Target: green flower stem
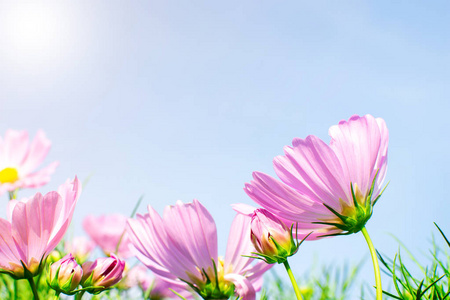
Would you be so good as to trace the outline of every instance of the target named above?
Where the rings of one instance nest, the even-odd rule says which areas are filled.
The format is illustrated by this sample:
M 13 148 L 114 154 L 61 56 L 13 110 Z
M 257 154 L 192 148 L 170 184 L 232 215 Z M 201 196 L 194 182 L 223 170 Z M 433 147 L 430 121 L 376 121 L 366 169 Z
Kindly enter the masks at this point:
M 32 292 L 33 292 L 34 300 L 39 300 L 39 296 L 37 291 L 35 283 L 33 278 L 27 278 L 28 281 L 30 285 Z
M 303 300 L 298 286 L 291 269 L 287 260 L 286 258 L 285 262 L 283 262 L 284 265 L 288 274 L 292 284 L 296 295 L 297 300 Z
M 60 295 L 60 294 L 58 291 L 55 295 L 54 299 L 52 300 L 58 300 Z
M 368 233 L 365 227 L 364 226 L 361 230 L 361 231 L 368 245 L 371 255 L 374 269 L 376 285 L 376 300 L 382 300 L 382 288 L 380 270 L 377 255 L 375 249 Z
M 18 189 L 17 189 L 13 191 L 9 191 L 9 200 L 12 200 L 17 198 L 17 193 Z
M 79 292 L 78 292 L 75 297 L 75 300 L 81 300 L 83 295 L 84 295 L 85 291 L 84 290 Z
M 15 300 L 18 299 L 18 280 L 14 280 L 13 282 L 14 286 L 14 298 Z

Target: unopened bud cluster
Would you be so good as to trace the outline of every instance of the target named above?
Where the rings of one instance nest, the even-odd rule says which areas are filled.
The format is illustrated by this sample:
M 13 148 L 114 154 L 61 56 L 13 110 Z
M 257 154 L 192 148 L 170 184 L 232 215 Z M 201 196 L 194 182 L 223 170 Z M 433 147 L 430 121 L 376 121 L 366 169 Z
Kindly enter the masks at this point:
M 117 283 L 122 279 L 122 274 L 125 266 L 125 262 L 117 258 L 113 253 L 111 257 L 104 258 L 100 258 L 92 262 L 90 261 L 86 262 L 82 265 L 78 264 L 72 254 L 69 254 L 50 265 L 47 276 L 47 281 L 50 287 L 58 293 L 72 295 L 82 290 L 84 290 L 92 294 L 97 294 L 111 287 Z M 78 289 L 79 285 L 81 285 L 83 289 Z

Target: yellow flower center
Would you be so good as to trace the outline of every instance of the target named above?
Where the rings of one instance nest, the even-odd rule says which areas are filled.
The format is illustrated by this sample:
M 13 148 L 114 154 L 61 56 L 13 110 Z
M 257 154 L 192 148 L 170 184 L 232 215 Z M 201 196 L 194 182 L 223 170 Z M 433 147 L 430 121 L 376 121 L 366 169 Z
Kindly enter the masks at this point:
M 0 183 L 13 183 L 19 179 L 18 173 L 17 169 L 9 167 L 7 167 L 0 171 Z

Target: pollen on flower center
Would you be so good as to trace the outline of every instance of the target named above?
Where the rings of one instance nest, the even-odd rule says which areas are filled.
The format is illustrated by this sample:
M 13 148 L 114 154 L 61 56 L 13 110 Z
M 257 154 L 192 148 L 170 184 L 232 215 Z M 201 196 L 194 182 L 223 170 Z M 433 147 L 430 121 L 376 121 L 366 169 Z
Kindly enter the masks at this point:
M 0 171 L 0 183 L 13 183 L 19 179 L 18 172 L 16 168 L 7 167 Z

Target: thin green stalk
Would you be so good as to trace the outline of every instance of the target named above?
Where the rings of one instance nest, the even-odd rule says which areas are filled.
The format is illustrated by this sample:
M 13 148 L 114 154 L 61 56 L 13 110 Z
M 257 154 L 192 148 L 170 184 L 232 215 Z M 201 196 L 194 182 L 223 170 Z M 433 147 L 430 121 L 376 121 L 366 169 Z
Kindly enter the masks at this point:
M 35 283 L 32 277 L 28 278 L 27 279 L 30 285 L 32 292 L 33 292 L 34 300 L 39 300 L 39 296 L 37 291 Z
M 5 277 L 7 275 L 0 274 L 0 278 L 2 282 L 6 288 L 8 292 L 11 299 L 14 299 L 14 293 L 13 288 L 12 290 L 9 283 Z
M 364 226 L 361 230 L 361 231 L 368 245 L 370 251 L 374 269 L 376 286 L 376 300 L 382 300 L 382 293 L 383 295 L 381 280 L 380 270 L 377 256 L 376 251 L 371 240 L 369 235 L 365 227 Z
M 144 195 L 141 195 L 132 212 L 130 218 L 133 218 L 136 213 L 138 208 L 144 197 Z M 117 254 L 118 254 L 119 248 L 125 234 L 126 230 L 124 230 L 121 235 L 115 249 L 114 253 Z
M 12 200 L 17 198 L 17 193 L 18 189 L 13 190 L 15 191 L 9 191 L 9 200 Z
M 60 295 L 59 291 L 58 293 L 57 291 L 53 300 L 58 300 Z
M 84 291 L 80 291 L 77 295 L 76 293 L 75 300 L 81 300 L 83 295 L 84 295 L 85 291 L 83 290 Z
M 297 300 L 303 300 L 298 286 L 287 259 L 283 263 L 285 267 L 290 279 L 294 289 Z
M 14 298 L 15 300 L 19 297 L 17 297 L 18 291 L 18 280 L 14 280 L 13 282 L 14 286 Z

